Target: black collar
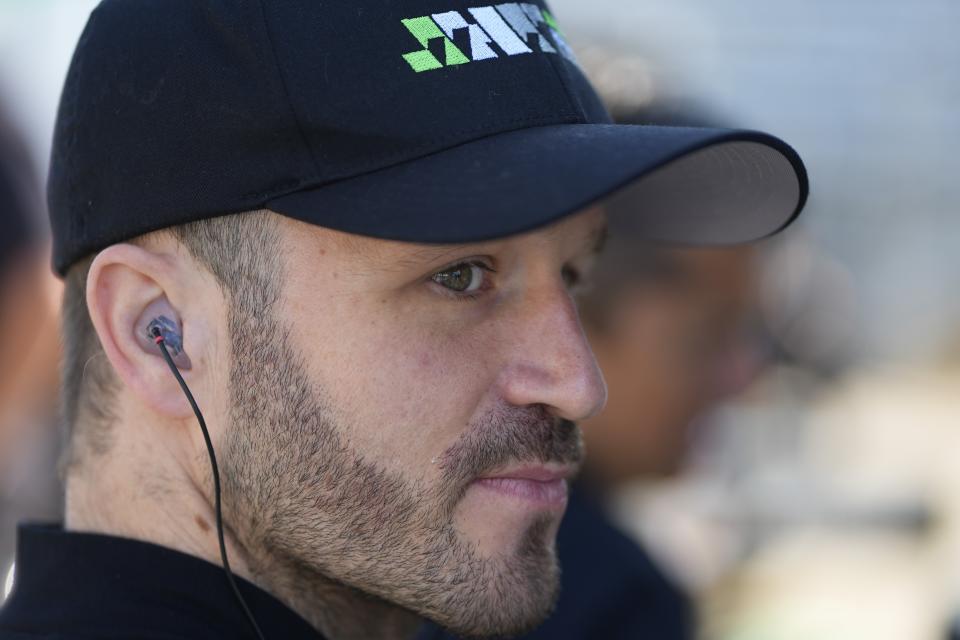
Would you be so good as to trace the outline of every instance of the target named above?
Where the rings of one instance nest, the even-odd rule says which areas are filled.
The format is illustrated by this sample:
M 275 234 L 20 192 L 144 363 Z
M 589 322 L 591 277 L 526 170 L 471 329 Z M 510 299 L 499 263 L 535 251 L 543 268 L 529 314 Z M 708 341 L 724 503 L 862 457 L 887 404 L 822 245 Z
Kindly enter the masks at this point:
M 253 631 L 229 588 L 223 569 L 219 565 L 164 547 L 140 541 L 97 534 L 68 532 L 58 525 L 21 525 L 19 532 L 14 588 L 0 615 L 0 631 L 20 631 L 26 639 L 33 634 L 70 638 L 111 637 L 163 639 L 168 638 L 254 638 Z M 239 577 L 237 583 L 267 640 L 322 640 L 322 636 L 278 599 Z

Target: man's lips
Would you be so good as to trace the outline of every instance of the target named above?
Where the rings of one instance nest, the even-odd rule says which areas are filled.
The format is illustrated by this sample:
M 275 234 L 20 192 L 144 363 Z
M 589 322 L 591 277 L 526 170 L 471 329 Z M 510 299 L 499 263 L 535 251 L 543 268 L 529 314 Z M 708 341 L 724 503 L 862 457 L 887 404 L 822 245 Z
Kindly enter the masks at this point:
M 537 465 L 513 468 L 488 474 L 475 480 L 473 484 L 487 490 L 493 491 L 505 496 L 526 501 L 545 508 L 562 508 L 566 504 L 568 488 L 568 478 L 572 477 L 576 471 L 576 467 L 568 466 L 558 467 Z
M 567 479 L 574 475 L 577 469 L 573 466 L 534 465 L 511 468 L 505 470 L 492 472 L 481 477 L 480 479 L 509 479 L 526 480 L 549 483 L 561 479 Z

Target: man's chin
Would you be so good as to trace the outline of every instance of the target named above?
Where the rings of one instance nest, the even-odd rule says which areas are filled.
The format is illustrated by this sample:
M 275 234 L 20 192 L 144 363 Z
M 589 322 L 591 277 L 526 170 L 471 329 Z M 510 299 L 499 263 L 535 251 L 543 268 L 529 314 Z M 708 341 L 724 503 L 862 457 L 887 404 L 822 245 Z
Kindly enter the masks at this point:
M 457 637 L 465 639 L 510 638 L 521 636 L 534 630 L 542 624 L 553 611 L 559 591 L 558 584 L 546 594 L 540 592 L 536 601 L 525 601 L 522 609 L 516 605 L 522 601 L 515 600 L 513 606 L 496 609 L 492 606 L 471 612 L 465 617 L 466 610 L 458 612 L 448 619 L 438 618 L 433 621 Z
M 483 584 L 468 590 L 474 593 L 467 599 L 452 594 L 447 608 L 438 615 L 427 616 L 459 637 L 470 638 L 511 637 L 524 634 L 538 627 L 552 612 L 559 594 L 560 572 L 555 552 L 556 523 L 552 517 L 536 518 L 512 552 L 482 561 L 484 569 L 478 577 Z
M 454 515 L 454 524 L 462 541 L 472 547 L 480 557 L 491 559 L 513 557 L 535 557 L 545 552 L 553 555 L 555 540 L 566 505 L 566 489 L 559 499 L 553 498 L 549 501 L 536 499 L 474 482 L 470 486 L 458 503 Z

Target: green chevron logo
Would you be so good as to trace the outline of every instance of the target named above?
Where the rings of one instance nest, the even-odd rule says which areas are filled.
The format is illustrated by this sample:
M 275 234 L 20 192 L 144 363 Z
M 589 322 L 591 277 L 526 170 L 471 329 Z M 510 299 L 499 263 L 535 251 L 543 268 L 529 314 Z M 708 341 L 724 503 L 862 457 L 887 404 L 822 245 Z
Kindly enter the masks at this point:
M 496 5 L 470 8 L 464 12 L 453 11 L 406 19 L 402 23 L 422 48 L 402 55 L 404 59 L 416 73 L 467 63 L 535 53 L 561 55 L 575 62 L 574 56 L 553 16 L 547 11 L 531 3 L 505 3 Z

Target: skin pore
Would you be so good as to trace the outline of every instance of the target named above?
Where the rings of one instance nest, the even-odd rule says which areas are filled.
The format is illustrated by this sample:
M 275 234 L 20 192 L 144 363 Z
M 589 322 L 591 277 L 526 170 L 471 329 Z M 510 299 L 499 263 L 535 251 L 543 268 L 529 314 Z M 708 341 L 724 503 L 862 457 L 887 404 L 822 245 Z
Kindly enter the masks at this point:
M 213 520 L 210 472 L 201 435 L 188 405 L 158 352 L 140 338 L 150 320 L 162 314 L 180 325 L 190 368 L 183 373 L 205 415 L 221 465 L 229 550 L 235 571 L 275 595 L 330 638 L 411 637 L 424 616 L 466 636 L 515 634 L 539 623 L 552 607 L 559 579 L 553 542 L 565 502 L 564 482 L 582 463 L 581 437 L 575 423 L 596 414 L 605 402 L 606 389 L 582 330 L 570 290 L 589 268 L 605 224 L 602 211 L 590 210 L 538 231 L 497 241 L 465 245 L 416 245 L 351 236 L 265 213 L 276 221 L 276 246 L 268 247 L 249 270 L 250 286 L 231 299 L 170 235 L 158 234 L 137 245 L 113 245 L 92 263 L 87 289 L 88 307 L 105 353 L 122 384 L 116 400 L 109 455 L 76 470 L 67 478 L 67 528 L 145 539 L 219 563 Z

